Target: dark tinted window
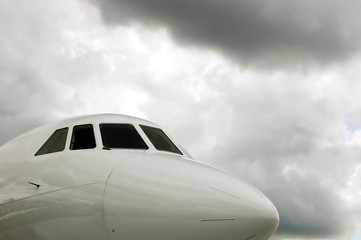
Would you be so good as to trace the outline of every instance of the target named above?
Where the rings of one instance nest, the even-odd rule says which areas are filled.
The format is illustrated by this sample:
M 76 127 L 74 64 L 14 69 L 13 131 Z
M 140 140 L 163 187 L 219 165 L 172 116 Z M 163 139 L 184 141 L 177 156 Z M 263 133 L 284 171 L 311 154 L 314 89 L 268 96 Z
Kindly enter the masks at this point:
M 73 130 L 70 148 L 71 150 L 88 149 L 92 149 L 96 147 L 96 144 L 94 134 L 93 126 L 91 124 L 87 124 L 85 125 L 79 125 L 74 127 Z
M 181 152 L 174 144 L 161 129 L 147 126 L 141 125 L 142 130 L 143 130 L 156 149 L 162 151 L 166 151 L 175 153 L 183 155 L 182 154 Z
M 59 152 L 64 150 L 67 136 L 68 128 L 63 128 L 55 131 L 42 146 L 36 153 L 35 156 L 51 153 L 55 152 Z
M 105 124 L 100 124 L 100 129 L 104 148 L 117 148 L 138 149 L 149 149 L 133 125 L 129 124 L 107 124 L 103 123 Z

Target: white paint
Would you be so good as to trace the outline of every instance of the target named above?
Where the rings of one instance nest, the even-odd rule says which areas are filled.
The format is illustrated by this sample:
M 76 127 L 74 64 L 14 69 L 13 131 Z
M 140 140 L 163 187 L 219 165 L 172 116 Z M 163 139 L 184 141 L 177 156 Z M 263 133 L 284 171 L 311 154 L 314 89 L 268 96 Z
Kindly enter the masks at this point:
M 18 137 L 3 146 L 0 150 L 0 239 L 12 239 L 16 238 L 27 239 L 138 239 L 159 240 L 180 239 L 197 240 L 201 239 L 216 240 L 228 240 L 245 239 L 266 240 L 278 227 L 279 217 L 276 209 L 269 199 L 249 184 L 213 167 L 195 161 L 184 155 L 158 151 L 152 145 L 140 128 L 140 124 L 157 127 L 157 125 L 148 121 L 128 116 L 111 114 L 102 114 L 68 119 L 33 130 Z M 134 126 L 148 146 L 147 150 L 116 149 L 104 151 L 99 130 L 99 123 L 126 123 Z M 78 150 L 69 150 L 72 127 L 84 124 L 93 124 L 97 145 L 95 149 Z M 65 127 L 69 128 L 65 149 L 59 152 L 33 156 L 54 131 Z M 39 188 L 27 182 L 39 184 Z

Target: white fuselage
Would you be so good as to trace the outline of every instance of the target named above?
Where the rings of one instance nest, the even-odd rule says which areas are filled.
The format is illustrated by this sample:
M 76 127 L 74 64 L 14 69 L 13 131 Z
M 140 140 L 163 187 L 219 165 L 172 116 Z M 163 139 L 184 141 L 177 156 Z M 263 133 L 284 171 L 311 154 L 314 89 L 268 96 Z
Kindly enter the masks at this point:
M 119 115 L 103 114 L 69 119 L 31 131 L 0 147 L 0 239 L 56 239 L 163 240 L 264 240 L 271 236 L 277 228 L 279 220 L 277 211 L 269 199 L 252 186 L 216 168 L 194 161 L 185 152 L 179 153 L 158 150 L 142 129 L 142 125 L 159 128 L 156 124 L 143 120 Z M 147 149 L 114 149 L 104 145 L 104 137 L 99 127 L 105 123 L 124 123 L 133 125 L 147 146 Z M 82 149 L 72 150 L 72 128 L 89 124 L 93 127 L 96 146 L 90 149 Z M 38 150 L 54 131 L 66 127 L 68 130 L 64 150 L 34 156 Z

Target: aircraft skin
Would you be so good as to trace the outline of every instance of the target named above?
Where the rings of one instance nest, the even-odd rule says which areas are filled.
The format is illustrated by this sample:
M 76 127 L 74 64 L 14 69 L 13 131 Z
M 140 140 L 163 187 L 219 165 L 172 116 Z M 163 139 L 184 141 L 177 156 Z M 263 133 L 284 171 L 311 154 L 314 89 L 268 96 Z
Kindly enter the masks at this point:
M 268 198 L 249 184 L 221 170 L 193 160 L 189 154 L 176 144 L 171 151 L 159 150 L 153 137 L 160 137 L 159 126 L 149 121 L 127 116 L 114 114 L 100 114 L 67 119 L 35 129 L 16 138 L 0 147 L 0 239 L 57 240 L 63 239 L 106 240 L 266 240 L 273 234 L 278 226 L 279 218 L 277 210 Z M 113 148 L 106 146 L 102 130 L 109 126 L 108 134 L 112 135 L 112 124 L 125 124 L 134 128 L 144 142 L 144 149 Z M 93 129 L 95 144 L 92 149 L 74 149 L 76 129 L 89 128 Z M 44 148 L 48 139 L 58 150 L 54 151 Z M 64 149 L 56 145 L 64 137 Z M 154 132 L 148 136 L 147 129 Z

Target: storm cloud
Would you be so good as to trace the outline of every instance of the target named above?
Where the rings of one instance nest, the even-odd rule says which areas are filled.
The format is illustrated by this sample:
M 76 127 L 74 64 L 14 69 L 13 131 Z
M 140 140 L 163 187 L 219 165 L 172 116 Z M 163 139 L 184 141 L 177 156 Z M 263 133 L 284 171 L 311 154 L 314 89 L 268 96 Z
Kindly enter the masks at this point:
M 265 1 L 261 0 L 227 0 L 223 1 L 207 0 L 187 0 L 179 1 L 157 0 L 90 0 L 101 9 L 102 16 L 106 23 L 113 25 L 119 25 L 142 24 L 149 27 L 166 28 L 176 41 L 187 46 L 201 47 L 217 51 L 236 61 L 249 66 L 259 66 L 270 68 L 289 66 L 296 67 L 303 64 L 329 64 L 347 59 L 360 50 L 359 40 L 361 33 L 358 10 L 361 6 L 360 1 L 326 1 L 298 0 L 294 1 L 280 0 Z

